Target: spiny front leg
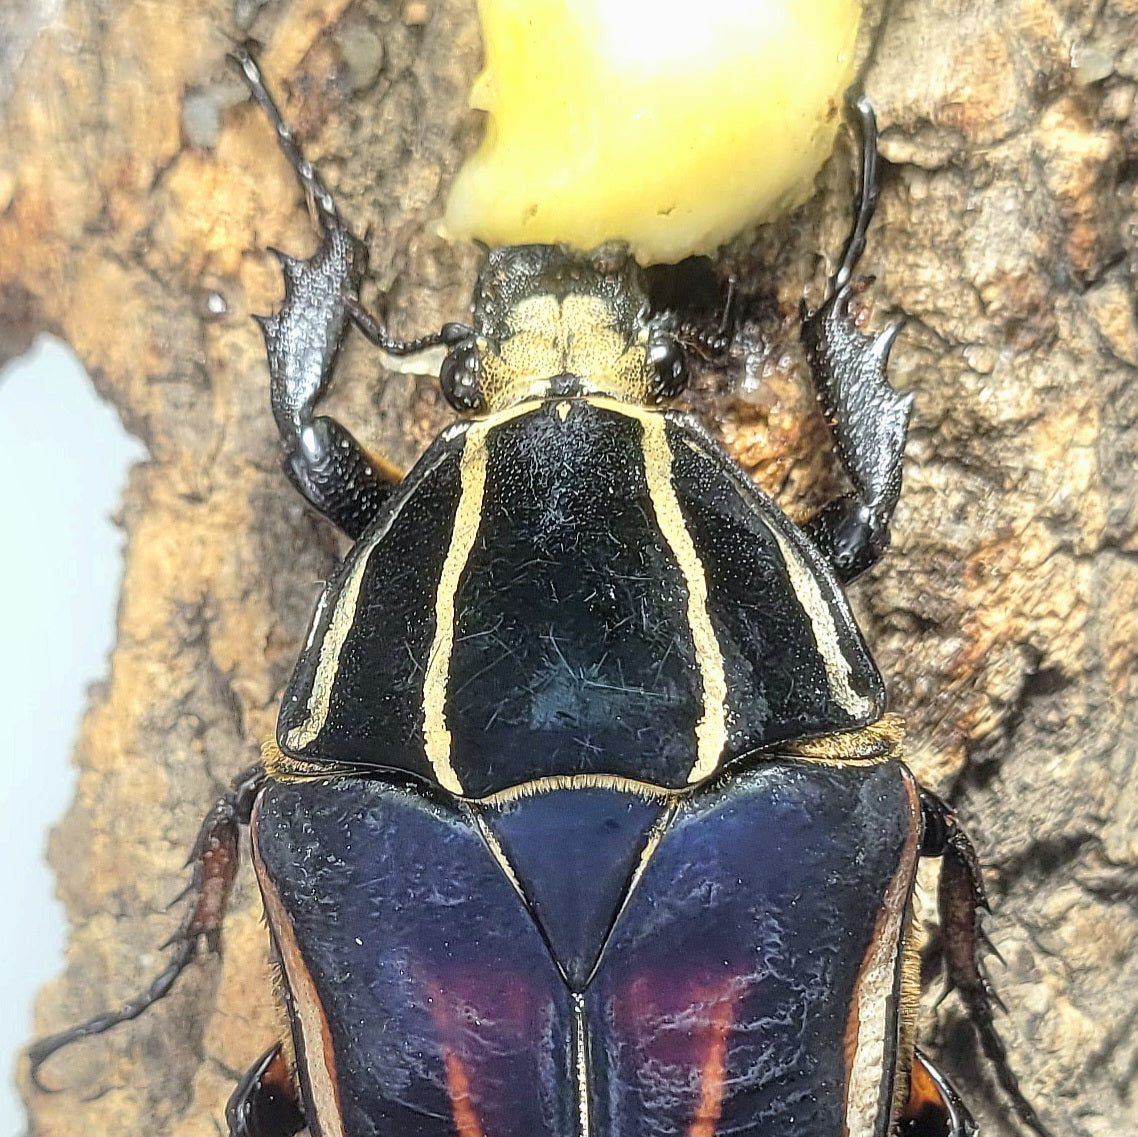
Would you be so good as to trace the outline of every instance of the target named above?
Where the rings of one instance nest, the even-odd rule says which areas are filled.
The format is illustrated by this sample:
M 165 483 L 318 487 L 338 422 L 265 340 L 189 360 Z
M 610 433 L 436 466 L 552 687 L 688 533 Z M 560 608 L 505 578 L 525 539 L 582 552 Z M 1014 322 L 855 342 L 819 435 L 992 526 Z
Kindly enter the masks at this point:
M 873 564 L 889 544 L 889 526 L 901 489 L 901 466 L 913 396 L 897 394 L 885 376 L 889 354 L 902 325 L 895 323 L 874 337 L 863 335 L 850 311 L 852 300 L 867 282 L 853 278 L 878 198 L 876 123 L 871 104 L 863 96 L 855 105 L 862 136 L 862 179 L 855 221 L 840 267 L 830 282 L 825 303 L 803 320 L 802 335 L 819 400 L 830 423 L 839 456 L 855 492 L 831 502 L 805 526 L 845 582 L 851 580 Z
M 253 96 L 273 126 L 280 145 L 314 209 L 322 231 L 321 245 L 311 259 L 301 260 L 276 251 L 285 273 L 285 299 L 279 311 L 269 318 L 257 317 L 265 338 L 271 377 L 271 404 L 284 449 L 283 469 L 297 490 L 318 511 L 354 539 L 368 526 L 398 481 L 398 474 L 370 458 L 351 434 L 333 418 L 315 415 L 315 407 L 330 385 L 337 358 L 367 264 L 367 250 L 341 219 L 332 196 L 302 153 L 267 88 L 256 63 L 245 47 L 231 54 Z
M 923 854 L 943 858 L 938 891 L 939 917 L 945 948 L 945 964 L 949 989 L 957 991 L 999 1082 L 1020 1119 L 1041 1137 L 1051 1136 L 1023 1092 L 1010 1065 L 1007 1049 L 995 1025 L 994 1010 L 1003 1006 L 981 966 L 981 949 L 988 941 L 982 927 L 982 916 L 989 908 L 974 847 L 951 809 L 939 797 L 922 788 L 920 792 L 924 827 Z
M 392 338 L 359 302 L 359 288 L 367 266 L 367 250 L 343 221 L 331 195 L 301 151 L 266 86 L 253 56 L 242 46 L 231 57 L 275 131 L 279 143 L 313 207 L 322 231 L 321 244 L 314 256 L 304 261 L 275 250 L 285 273 L 285 299 L 278 313 L 258 320 L 264 334 L 270 366 L 272 408 L 285 451 L 284 468 L 289 479 L 311 505 L 355 540 L 376 517 L 402 475 L 386 461 L 369 456 L 348 430 L 332 417 L 315 415 L 315 408 L 330 386 L 339 350 L 350 321 L 374 344 L 391 355 L 409 355 L 443 343 L 449 347 L 467 345 L 474 331 L 464 325 L 450 324 L 437 333 L 407 341 Z

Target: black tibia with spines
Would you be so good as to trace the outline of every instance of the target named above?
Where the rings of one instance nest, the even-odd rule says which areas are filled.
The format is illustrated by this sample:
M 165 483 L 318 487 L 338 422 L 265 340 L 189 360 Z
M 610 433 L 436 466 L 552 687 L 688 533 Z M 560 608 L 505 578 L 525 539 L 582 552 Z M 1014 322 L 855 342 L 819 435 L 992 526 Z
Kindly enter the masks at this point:
M 226 1119 L 230 1137 L 290 1137 L 303 1129 L 306 1123 L 296 1084 L 283 1054 L 282 1044 L 276 1043 L 260 1056 L 243 1077 L 229 1099 L 226 1109 Z
M 807 524 L 807 530 L 831 561 L 842 580 L 850 581 L 874 563 L 889 544 L 889 525 L 901 489 L 901 466 L 913 396 L 897 394 L 886 378 L 888 356 L 902 325 L 894 324 L 875 336 L 862 335 L 850 311 L 852 300 L 867 283 L 852 276 L 863 249 L 878 197 L 876 125 L 872 107 L 864 97 L 854 104 L 862 133 L 862 179 L 855 222 L 841 265 L 828 285 L 826 302 L 803 320 L 802 335 L 819 400 L 830 423 L 839 457 L 853 486 L 853 493 L 831 502 Z
M 276 130 L 277 137 L 318 217 L 322 232 L 322 243 L 312 259 L 302 260 L 277 252 L 285 277 L 285 301 L 275 315 L 257 319 L 264 333 L 271 374 L 271 404 L 285 452 L 283 467 L 291 482 L 313 507 L 353 538 L 360 534 L 390 493 L 391 484 L 347 430 L 331 418 L 314 416 L 314 407 L 327 390 L 351 312 L 348 303 L 356 299 L 367 261 L 366 250 L 341 220 L 331 196 L 303 156 L 263 82 L 257 64 L 243 47 L 232 55 L 252 93 Z
M 390 495 L 394 483 L 341 424 L 326 416 L 315 417 L 315 406 L 328 390 L 341 344 L 349 322 L 356 324 L 370 341 L 391 354 L 411 354 L 442 343 L 451 344 L 471 332 L 451 325 L 443 332 L 410 341 L 392 339 L 358 301 L 359 286 L 367 267 L 367 250 L 342 220 L 330 194 L 299 149 L 263 81 L 257 65 L 245 48 L 232 55 L 253 95 L 275 129 L 279 141 L 316 213 L 322 232 L 321 244 L 314 256 L 304 261 L 274 250 L 285 273 L 285 299 L 278 313 L 258 320 L 265 337 L 271 376 L 271 404 L 285 450 L 284 468 L 289 479 L 310 504 L 352 538 L 358 538 Z
M 943 857 L 938 890 L 939 919 L 944 943 L 944 957 L 948 989 L 957 991 L 999 1082 L 1020 1119 L 1041 1137 L 1051 1137 L 1023 1092 L 1009 1062 L 1007 1050 L 995 1027 L 994 1008 L 1005 1009 L 981 966 L 981 949 L 989 944 L 982 926 L 982 914 L 990 910 L 975 849 L 950 807 L 932 792 L 920 789 L 924 831 L 922 855 Z
M 363 248 L 345 228 L 328 229 L 320 248 L 312 259 L 303 262 L 277 252 L 285 273 L 285 302 L 275 316 L 259 319 L 265 338 L 271 374 L 271 402 L 285 451 L 283 467 L 290 480 L 306 500 L 353 539 L 359 536 L 390 494 L 392 485 L 343 426 L 330 417 L 313 415 L 316 403 L 327 390 L 348 317 L 344 289 L 355 291 L 366 257 Z
M 217 801 L 203 822 L 187 863 L 193 870 L 193 881 L 174 902 L 190 897 L 193 901 L 179 929 L 163 946 L 175 948 L 169 963 L 144 992 L 117 1010 L 104 1013 L 69 1029 L 41 1039 L 28 1048 L 31 1079 L 40 1090 L 48 1090 L 40 1080 L 39 1072 L 44 1062 L 59 1050 L 81 1039 L 101 1034 L 121 1023 L 135 1019 L 167 994 L 186 967 L 196 958 L 203 940 L 212 951 L 220 951 L 220 930 L 239 861 L 238 840 L 240 827 L 249 823 L 254 800 L 265 780 L 264 768 L 258 764 L 239 775 L 228 792 Z

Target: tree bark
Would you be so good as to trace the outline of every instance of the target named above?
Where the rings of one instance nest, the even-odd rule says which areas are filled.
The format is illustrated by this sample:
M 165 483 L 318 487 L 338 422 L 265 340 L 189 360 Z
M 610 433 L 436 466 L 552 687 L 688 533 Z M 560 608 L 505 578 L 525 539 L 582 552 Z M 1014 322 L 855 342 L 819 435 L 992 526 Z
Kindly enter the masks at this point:
M 1005 960 L 990 967 L 1009 1012 L 999 1020 L 1026 1090 L 1057 1137 L 1110 1137 L 1138 1131 L 1138 1103 L 1129 1089 L 1138 1069 L 1138 666 L 1138 331 L 1134 302 L 1138 225 L 1138 4 L 1133 0 L 900 0 L 874 12 L 864 84 L 881 117 L 885 187 L 864 268 L 876 275 L 874 321 L 908 318 L 893 358 L 894 385 L 917 394 L 903 497 L 888 558 L 852 590 L 865 632 L 910 729 L 910 762 L 921 779 L 956 802 L 981 852 L 994 907 L 987 929 Z M 300 503 L 280 473 L 260 335 L 248 316 L 278 303 L 281 278 L 267 246 L 308 253 L 316 235 L 270 129 L 223 58 L 232 44 L 251 34 L 287 116 L 372 252 L 369 288 L 388 292 L 394 333 L 410 336 L 466 315 L 478 253 L 435 234 L 446 189 L 479 129 L 464 100 L 480 58 L 474 8 L 458 1 L 196 0 L 63 2 L 0 12 L 0 352 L 13 355 L 41 328 L 66 338 L 151 456 L 133 471 L 121 513 L 129 537 L 116 652 L 81 729 L 78 799 L 52 838 L 51 857 L 73 926 L 67 972 L 40 997 L 38 1027 L 46 1033 L 125 1000 L 159 969 L 188 850 L 203 812 L 273 729 L 277 700 L 304 635 L 313 598 L 343 547 Z M 214 1134 L 235 1079 L 281 1032 L 255 886 L 243 873 L 226 927 L 224 956 L 195 966 L 165 1001 L 134 1023 L 57 1056 L 44 1073 L 62 1094 L 26 1092 L 34 1135 Z M 835 486 L 834 460 L 803 374 L 794 325 L 800 296 L 818 288 L 817 253 L 839 251 L 851 203 L 849 146 L 824 171 L 815 200 L 727 252 L 757 304 L 730 374 L 706 375 L 691 400 L 755 476 L 793 511 L 806 511 Z M 341 357 L 336 413 L 375 448 L 407 467 L 451 416 L 430 376 L 380 375 L 358 336 Z M 951 997 L 934 1010 L 929 996 L 921 1023 L 929 1044 L 994 1136 L 1018 1131 Z

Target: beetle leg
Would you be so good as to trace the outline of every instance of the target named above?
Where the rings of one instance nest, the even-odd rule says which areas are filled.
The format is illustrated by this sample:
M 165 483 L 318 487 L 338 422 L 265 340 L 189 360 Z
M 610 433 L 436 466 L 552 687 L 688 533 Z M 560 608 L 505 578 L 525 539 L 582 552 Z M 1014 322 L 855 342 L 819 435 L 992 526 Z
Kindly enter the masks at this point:
M 909 1097 L 897 1125 L 897 1137 L 976 1137 L 978 1126 L 946 1076 L 934 1066 L 928 1058 L 918 1050 L 915 1054 L 911 1073 Z
M 347 429 L 332 417 L 314 414 L 317 402 L 327 391 L 346 324 L 345 287 L 354 291 L 359 276 L 355 263 L 363 248 L 345 228 L 329 229 L 312 259 L 303 261 L 278 253 L 285 275 L 285 299 L 279 311 L 269 318 L 257 318 L 263 332 L 269 361 L 271 404 L 284 449 L 283 468 L 291 483 L 315 509 L 355 540 L 379 511 L 401 476 L 397 470 L 369 456 Z
M 85 1022 L 39 1040 L 29 1047 L 30 1077 L 38 1089 L 48 1092 L 38 1076 L 44 1062 L 59 1050 L 79 1040 L 101 1034 L 121 1023 L 135 1019 L 167 994 L 183 971 L 196 958 L 203 938 L 211 950 L 218 951 L 220 930 L 239 860 L 238 846 L 239 826 L 248 824 L 254 800 L 265 778 L 264 768 L 259 764 L 239 775 L 228 792 L 219 799 L 204 820 L 187 863 L 193 866 L 193 880 L 181 896 L 192 896 L 194 901 L 177 932 L 162 946 L 175 948 L 169 963 L 144 992 L 118 1009 L 100 1014 Z
M 278 1042 L 261 1055 L 237 1085 L 226 1106 L 226 1119 L 230 1137 L 291 1137 L 303 1128 L 306 1122 L 295 1079 L 284 1056 L 283 1044 Z
M 944 945 L 948 989 L 957 991 L 999 1082 L 1021 1120 L 1041 1137 L 1050 1135 L 1023 1092 L 1009 1062 L 1007 1049 L 995 1026 L 994 1007 L 1004 1008 L 981 966 L 980 952 L 987 939 L 980 924 L 983 912 L 990 911 L 974 847 L 951 809 L 938 796 L 922 788 L 920 792 L 924 825 L 923 855 L 942 857 L 938 894 L 939 916 Z
M 270 317 L 257 317 L 265 338 L 271 377 L 271 405 L 285 451 L 284 469 L 292 484 L 315 509 L 355 540 L 379 512 L 403 474 L 391 464 L 369 455 L 345 427 L 331 417 L 315 415 L 315 406 L 327 392 L 349 320 L 374 344 L 390 354 L 404 355 L 469 337 L 473 329 L 450 324 L 443 331 L 413 340 L 393 340 L 359 302 L 359 288 L 367 266 L 367 249 L 341 218 L 331 195 L 301 151 L 266 86 L 254 58 L 243 46 L 231 55 L 255 99 L 275 129 L 278 141 L 313 207 L 323 235 L 320 246 L 312 258 L 303 260 L 275 251 L 285 274 L 285 298 L 280 310 Z
M 302 153 L 266 87 L 255 61 L 245 48 L 238 48 L 232 55 L 254 97 L 274 127 L 279 142 L 314 209 L 322 231 L 322 243 L 312 258 L 302 260 L 277 252 L 285 277 L 285 299 L 279 311 L 270 317 L 256 317 L 265 338 L 271 377 L 271 404 L 285 452 L 283 464 L 287 476 L 303 497 L 318 511 L 355 539 L 390 494 L 399 477 L 371 460 L 351 434 L 334 419 L 314 414 L 315 406 L 328 387 L 350 315 L 346 302 L 356 297 L 367 262 L 366 248 L 342 221 L 332 197 Z
M 878 197 L 876 122 L 871 104 L 863 96 L 855 104 L 862 137 L 862 170 L 860 191 L 854 225 L 841 264 L 829 284 L 827 299 L 817 311 L 804 315 L 802 334 L 818 397 L 833 432 L 837 452 L 855 492 L 829 503 L 805 528 L 831 561 L 841 579 L 848 582 L 873 564 L 889 544 L 889 526 L 901 489 L 901 466 L 913 396 L 899 395 L 885 377 L 888 358 L 902 324 L 893 324 L 875 336 L 864 336 L 850 310 L 854 297 L 868 283 L 852 276 L 863 249 Z

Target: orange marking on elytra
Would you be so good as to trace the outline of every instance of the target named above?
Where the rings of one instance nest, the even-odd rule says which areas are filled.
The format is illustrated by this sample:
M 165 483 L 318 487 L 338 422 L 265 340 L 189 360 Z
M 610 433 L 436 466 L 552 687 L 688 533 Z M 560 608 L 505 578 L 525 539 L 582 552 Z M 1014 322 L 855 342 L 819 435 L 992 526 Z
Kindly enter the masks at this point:
M 440 1039 L 440 1046 L 448 1094 L 450 1098 L 457 1137 L 486 1137 L 474 1106 L 470 1080 L 463 1064 L 455 1049 Z M 441 986 L 433 980 L 427 980 L 430 1012 L 436 1028 L 443 1038 L 453 1030 L 454 1025 L 451 1021 Z
M 722 1112 L 726 1078 L 727 1063 L 726 1058 L 728 1033 L 733 1021 L 736 998 L 728 996 L 717 999 L 710 1008 L 709 1041 L 707 1056 L 701 1065 L 700 1086 L 700 1098 L 688 1133 L 689 1137 L 713 1137 Z
M 451 1099 L 454 1119 L 458 1137 L 484 1137 L 483 1130 L 473 1106 L 469 1080 L 461 1061 L 453 1050 L 445 1047 L 443 1055 L 448 1092 Z

